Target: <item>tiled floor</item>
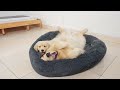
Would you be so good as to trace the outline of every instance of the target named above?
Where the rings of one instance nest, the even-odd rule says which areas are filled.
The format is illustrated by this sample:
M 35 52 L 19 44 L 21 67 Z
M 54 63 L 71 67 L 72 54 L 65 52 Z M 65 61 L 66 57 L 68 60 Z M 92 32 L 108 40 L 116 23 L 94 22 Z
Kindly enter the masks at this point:
M 85 72 L 70 76 L 62 77 L 55 77 L 51 78 L 42 76 L 37 74 L 33 69 L 30 63 L 29 56 L 28 52 L 31 45 L 39 36 L 47 32 L 49 32 L 49 29 L 45 29 L 35 28 L 28 31 L 24 30 L 20 30 L 12 32 L 9 32 L 5 35 L 4 36 L 0 34 L 0 79 L 120 79 L 120 69 L 119 71 L 120 65 L 120 38 L 115 38 L 102 35 L 98 34 L 90 33 L 87 34 L 91 34 L 95 36 L 96 36 L 105 42 L 108 49 L 106 54 L 102 61 L 97 65 L 93 68 Z

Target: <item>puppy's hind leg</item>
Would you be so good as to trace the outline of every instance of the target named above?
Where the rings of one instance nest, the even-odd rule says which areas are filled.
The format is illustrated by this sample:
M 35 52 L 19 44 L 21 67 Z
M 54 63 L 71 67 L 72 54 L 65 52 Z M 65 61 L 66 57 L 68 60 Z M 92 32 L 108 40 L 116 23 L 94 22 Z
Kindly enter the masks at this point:
M 88 29 L 86 28 L 84 29 L 83 29 L 76 34 L 76 35 L 81 36 L 79 35 L 83 35 L 88 32 Z
M 88 29 L 86 28 L 80 31 L 80 33 L 84 35 L 84 34 L 88 32 Z

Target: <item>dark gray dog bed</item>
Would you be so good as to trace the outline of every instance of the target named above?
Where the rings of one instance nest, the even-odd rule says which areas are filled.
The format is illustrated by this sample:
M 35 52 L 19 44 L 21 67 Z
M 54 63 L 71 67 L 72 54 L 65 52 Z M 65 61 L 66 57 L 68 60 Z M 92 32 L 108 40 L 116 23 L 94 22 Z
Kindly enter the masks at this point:
M 87 43 L 85 48 L 86 52 L 82 55 L 78 57 L 73 60 L 61 60 L 47 61 L 47 62 L 40 59 L 40 54 L 33 49 L 35 48 L 33 48 L 35 44 L 39 41 L 50 40 L 57 36 L 57 35 L 59 32 L 60 31 L 56 31 L 52 32 L 49 32 L 43 35 L 34 42 L 30 49 L 29 53 L 30 59 L 32 66 L 37 73 L 44 76 L 51 77 L 56 77 L 67 76 L 75 74 L 82 72 L 91 68 L 101 61 L 105 54 L 106 54 L 106 49 L 107 51 L 106 45 L 100 40 L 93 36 L 89 35 L 85 35 L 85 36 Z

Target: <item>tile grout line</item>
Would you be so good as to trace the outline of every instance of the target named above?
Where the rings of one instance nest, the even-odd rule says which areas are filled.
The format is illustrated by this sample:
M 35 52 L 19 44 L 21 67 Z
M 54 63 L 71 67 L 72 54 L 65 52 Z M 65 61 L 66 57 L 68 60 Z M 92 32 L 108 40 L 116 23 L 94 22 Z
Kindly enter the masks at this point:
M 115 60 L 117 57 L 118 56 L 116 56 L 111 63 L 105 70 L 100 76 L 104 76 L 103 75 L 112 64 Z
M 98 79 L 102 76 L 97 73 L 93 71 L 91 71 L 91 68 L 89 71 L 99 76 L 97 79 Z
M 12 70 L 10 70 L 4 62 L 3 63 L 1 59 L 0 61 L 11 73 L 18 79 L 19 79 Z
M 101 75 L 100 75 L 96 73 L 99 77 L 97 78 L 100 79 Z
M 102 77 L 104 78 L 102 79 L 108 79 L 103 76 L 100 76 L 99 79 Z
M 98 74 L 98 78 L 96 79 L 99 79 L 100 75 L 95 72 L 94 72 L 90 70 L 92 69 L 88 70 L 89 71 L 92 73 L 96 74 L 97 76 Z
M 26 76 L 32 73 L 33 72 L 35 71 L 32 71 L 23 76 L 18 79 L 21 79 Z
M 117 57 L 116 55 L 115 58 L 113 60 L 108 66 L 102 74 L 100 75 L 97 73 L 96 73 L 98 76 L 101 76 L 97 79 L 101 79 L 100 78 L 104 73 L 114 61 Z M 94 73 L 96 72 L 90 71 Z

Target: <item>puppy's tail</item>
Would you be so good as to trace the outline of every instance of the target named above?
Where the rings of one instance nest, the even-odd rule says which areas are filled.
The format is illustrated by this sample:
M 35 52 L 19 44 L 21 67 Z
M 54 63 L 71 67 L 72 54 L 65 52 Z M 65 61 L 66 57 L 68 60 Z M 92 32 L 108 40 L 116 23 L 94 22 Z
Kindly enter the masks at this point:
M 84 34 L 88 32 L 88 29 L 86 28 L 84 29 L 83 29 L 79 32 L 84 35 Z

